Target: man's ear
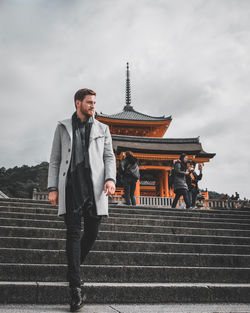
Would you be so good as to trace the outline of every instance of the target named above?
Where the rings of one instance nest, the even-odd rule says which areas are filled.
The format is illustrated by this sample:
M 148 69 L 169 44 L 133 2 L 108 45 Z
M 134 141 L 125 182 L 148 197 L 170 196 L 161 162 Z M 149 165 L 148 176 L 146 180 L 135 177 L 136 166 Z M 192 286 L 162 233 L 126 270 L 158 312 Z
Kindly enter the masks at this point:
M 76 100 L 75 105 L 76 108 L 78 108 L 80 103 L 80 101 L 78 100 Z

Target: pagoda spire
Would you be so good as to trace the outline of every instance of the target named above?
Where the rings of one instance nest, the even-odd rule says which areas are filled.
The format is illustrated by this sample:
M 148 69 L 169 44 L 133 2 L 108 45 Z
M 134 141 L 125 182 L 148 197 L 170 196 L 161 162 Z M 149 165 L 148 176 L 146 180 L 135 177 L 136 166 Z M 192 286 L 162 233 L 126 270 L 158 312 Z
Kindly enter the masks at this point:
M 126 94 L 125 97 L 126 101 L 126 105 L 125 105 L 123 110 L 126 111 L 133 111 L 133 107 L 131 105 L 131 94 L 130 77 L 130 73 L 129 64 L 127 61 L 126 78 L 126 92 L 125 90 Z

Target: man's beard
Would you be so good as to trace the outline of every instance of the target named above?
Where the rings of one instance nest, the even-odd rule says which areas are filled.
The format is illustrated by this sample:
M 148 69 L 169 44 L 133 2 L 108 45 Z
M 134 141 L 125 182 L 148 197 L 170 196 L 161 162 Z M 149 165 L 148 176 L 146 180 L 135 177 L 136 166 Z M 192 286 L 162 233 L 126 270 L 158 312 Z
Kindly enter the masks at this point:
M 80 108 L 81 113 L 86 116 L 90 117 L 94 115 L 94 113 L 92 114 L 90 113 L 86 110 L 82 108 L 82 105 Z

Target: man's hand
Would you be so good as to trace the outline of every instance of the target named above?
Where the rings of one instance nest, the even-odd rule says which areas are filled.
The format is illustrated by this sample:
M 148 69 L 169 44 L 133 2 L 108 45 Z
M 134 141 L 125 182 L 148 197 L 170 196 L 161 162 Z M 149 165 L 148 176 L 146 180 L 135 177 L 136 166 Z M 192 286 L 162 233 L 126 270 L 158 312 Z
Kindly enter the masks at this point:
M 58 191 L 53 191 L 49 192 L 49 201 L 50 201 L 52 205 L 56 206 L 58 203 Z
M 105 192 L 107 196 L 113 195 L 115 192 L 115 188 L 116 190 L 114 182 L 112 180 L 108 180 L 108 182 L 107 180 L 104 186 L 104 192 Z
M 189 173 L 191 172 L 187 171 L 185 173 L 186 176 L 190 174 Z

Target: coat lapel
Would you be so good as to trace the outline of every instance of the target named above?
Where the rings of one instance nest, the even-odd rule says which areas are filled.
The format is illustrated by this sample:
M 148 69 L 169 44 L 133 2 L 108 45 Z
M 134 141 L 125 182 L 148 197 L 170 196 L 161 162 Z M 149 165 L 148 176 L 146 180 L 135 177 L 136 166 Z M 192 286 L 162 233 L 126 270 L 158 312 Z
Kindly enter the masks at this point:
M 103 133 L 101 133 L 96 120 L 94 117 L 93 122 L 93 124 L 91 128 L 90 137 L 89 141 L 91 142 L 94 139 L 98 137 L 103 136 Z M 71 139 L 71 143 L 72 141 L 72 122 L 71 117 L 70 119 L 66 119 L 58 122 L 64 125 Z
M 103 136 L 103 133 L 101 133 L 96 120 L 94 118 L 93 120 L 93 124 L 91 128 L 90 137 L 89 142 L 90 142 L 94 139 L 98 137 Z
M 72 122 L 71 117 L 70 119 L 66 119 L 58 122 L 64 125 L 70 137 L 72 143 Z

